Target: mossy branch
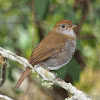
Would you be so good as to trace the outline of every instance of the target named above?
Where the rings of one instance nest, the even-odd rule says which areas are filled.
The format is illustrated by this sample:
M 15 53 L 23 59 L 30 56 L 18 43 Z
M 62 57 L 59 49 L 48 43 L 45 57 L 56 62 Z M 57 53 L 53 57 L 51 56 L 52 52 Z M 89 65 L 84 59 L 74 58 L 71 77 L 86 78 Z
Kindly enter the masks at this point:
M 0 98 L 2 98 L 0 100 L 4 99 L 3 100 L 5 99 L 6 100 L 14 100 L 12 99 L 7 96 L 0 94 Z
M 91 98 L 81 91 L 75 88 L 71 83 L 67 83 L 63 80 L 59 78 L 54 74 L 48 71 L 41 67 L 35 66 L 34 67 L 30 64 L 29 64 L 28 60 L 22 57 L 18 56 L 14 53 L 8 50 L 6 50 L 0 47 L 0 54 L 5 58 L 9 59 L 13 61 L 16 61 L 23 65 L 25 67 L 29 66 L 32 70 L 33 71 L 40 75 L 43 79 L 44 80 L 48 82 L 50 82 L 54 85 L 57 85 L 62 88 L 69 92 L 72 96 L 71 98 L 67 98 L 64 100 L 93 100 Z

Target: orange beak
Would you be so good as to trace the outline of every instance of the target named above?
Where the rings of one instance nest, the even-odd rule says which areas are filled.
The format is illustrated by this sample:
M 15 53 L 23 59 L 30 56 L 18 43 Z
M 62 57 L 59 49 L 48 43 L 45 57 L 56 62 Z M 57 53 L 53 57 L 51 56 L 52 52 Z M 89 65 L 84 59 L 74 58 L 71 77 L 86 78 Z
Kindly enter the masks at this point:
M 73 25 L 67 28 L 68 29 L 76 28 L 77 26 L 78 25 Z

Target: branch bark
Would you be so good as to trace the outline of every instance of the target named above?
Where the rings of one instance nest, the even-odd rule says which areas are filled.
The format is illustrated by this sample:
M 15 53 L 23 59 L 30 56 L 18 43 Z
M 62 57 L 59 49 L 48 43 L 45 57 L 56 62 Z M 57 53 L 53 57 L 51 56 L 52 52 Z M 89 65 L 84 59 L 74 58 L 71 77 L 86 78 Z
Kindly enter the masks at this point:
M 0 87 L 3 85 L 6 79 L 6 70 L 7 62 L 5 58 L 1 56 L 0 55 L 0 59 L 1 69 L 1 74 L 0 83 Z
M 14 100 L 8 97 L 9 96 L 1 95 L 0 93 L 0 98 L 7 100 Z
M 8 50 L 6 50 L 0 47 L 0 54 L 4 57 L 14 61 L 16 61 L 23 65 L 25 67 L 29 66 L 32 70 L 33 71 L 40 75 L 43 79 L 44 81 L 51 82 L 53 86 L 54 85 L 57 85 L 62 88 L 69 92 L 72 96 L 71 98 L 67 98 L 64 100 L 93 100 L 91 98 L 81 91 L 75 88 L 71 83 L 67 83 L 63 80 L 59 78 L 54 74 L 50 72 L 49 72 L 43 68 L 38 66 L 34 66 L 34 67 L 30 64 L 29 64 L 28 60 L 22 57 L 18 56 L 14 53 Z

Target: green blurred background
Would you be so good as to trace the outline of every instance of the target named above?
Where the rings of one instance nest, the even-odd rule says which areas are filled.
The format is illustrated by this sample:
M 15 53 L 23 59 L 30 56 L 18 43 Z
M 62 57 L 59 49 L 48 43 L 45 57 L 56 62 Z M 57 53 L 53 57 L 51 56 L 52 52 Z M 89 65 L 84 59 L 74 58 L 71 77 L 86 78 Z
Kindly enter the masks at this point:
M 57 22 L 64 19 L 68 19 L 78 26 L 75 30 L 75 32 L 77 36 L 77 44 L 76 51 L 73 58 L 69 63 L 69 64 L 64 67 L 63 67 L 56 71 L 53 72 L 57 74 L 57 76 L 58 76 L 63 79 L 67 82 L 71 82 L 75 87 L 93 97 L 93 100 L 100 100 L 100 0 L 0 0 L 0 46 L 13 52 L 20 56 L 22 56 L 28 59 L 32 51 L 43 37 L 53 28 L 56 23 Z M 16 100 L 64 100 L 65 96 L 66 97 L 70 95 L 64 90 L 56 86 L 55 85 L 52 89 L 48 89 L 45 87 L 41 86 L 41 81 L 35 77 L 37 76 L 33 74 L 32 74 L 25 80 L 19 89 L 20 90 L 15 90 L 15 84 L 25 68 L 21 65 L 16 62 L 10 61 L 12 60 L 6 60 L 8 61 L 7 72 L 7 77 L 6 81 L 2 87 L 0 87 L 0 94 L 3 94 L 8 96 Z

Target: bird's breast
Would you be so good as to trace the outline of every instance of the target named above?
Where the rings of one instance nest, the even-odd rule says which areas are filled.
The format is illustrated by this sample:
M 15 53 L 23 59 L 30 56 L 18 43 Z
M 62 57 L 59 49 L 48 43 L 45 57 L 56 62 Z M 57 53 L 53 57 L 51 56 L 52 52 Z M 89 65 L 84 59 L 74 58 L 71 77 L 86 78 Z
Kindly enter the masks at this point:
M 64 48 L 62 48 L 62 51 L 66 52 L 71 53 L 73 54 L 75 51 L 76 43 L 76 39 L 67 39 L 66 43 L 65 44 Z
M 53 57 L 47 59 L 39 63 L 39 67 L 40 66 L 44 67 L 50 70 L 56 70 L 65 65 L 69 62 L 72 57 L 73 53 L 74 55 L 76 44 L 76 40 L 72 39 L 67 39 L 65 44 L 63 48 L 62 47 L 62 51 L 58 53 L 58 54 Z

